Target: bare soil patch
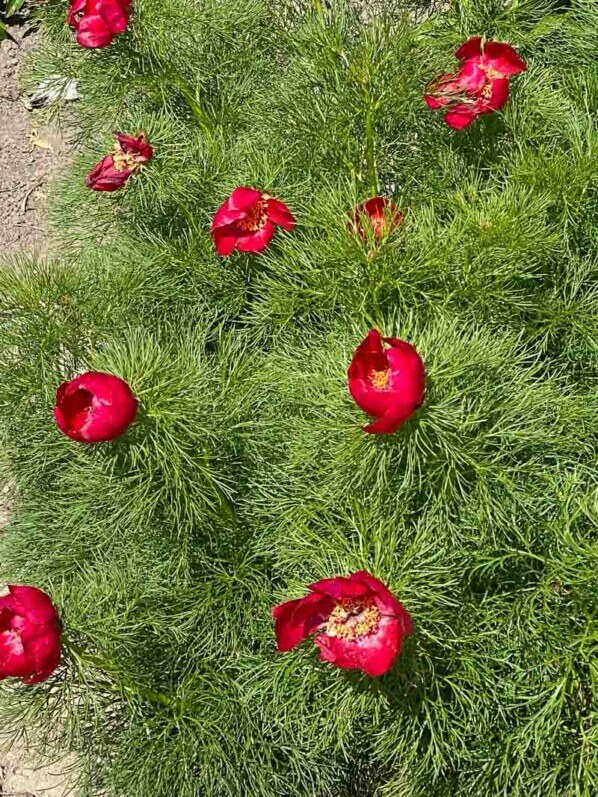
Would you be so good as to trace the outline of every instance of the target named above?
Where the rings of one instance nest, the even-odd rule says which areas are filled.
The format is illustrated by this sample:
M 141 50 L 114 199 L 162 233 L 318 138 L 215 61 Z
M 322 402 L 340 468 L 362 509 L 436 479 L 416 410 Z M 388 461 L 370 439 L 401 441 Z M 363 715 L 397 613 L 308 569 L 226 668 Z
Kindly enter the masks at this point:
M 0 261 L 8 261 L 20 252 L 34 252 L 42 257 L 47 253 L 48 239 L 45 212 L 49 182 L 68 162 L 72 148 L 58 130 L 42 123 L 40 112 L 30 112 L 27 108 L 27 99 L 20 90 L 19 81 L 25 58 L 38 44 L 40 34 L 28 22 L 10 28 L 11 39 L 0 40 Z M 0 751 L 0 797 L 66 797 L 70 792 L 64 770 L 73 762 L 67 761 L 43 766 L 32 758 L 24 747 L 16 746 L 7 752 Z M 12 484 L 0 484 L 0 534 L 10 522 Z

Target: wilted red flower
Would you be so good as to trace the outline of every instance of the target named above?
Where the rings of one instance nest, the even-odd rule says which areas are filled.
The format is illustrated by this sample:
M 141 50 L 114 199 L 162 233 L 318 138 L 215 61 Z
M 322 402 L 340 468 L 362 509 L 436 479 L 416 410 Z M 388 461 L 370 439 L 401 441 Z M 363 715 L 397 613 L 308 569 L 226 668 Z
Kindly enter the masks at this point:
M 376 434 L 392 433 L 414 413 L 423 403 L 425 391 L 425 372 L 422 360 L 416 350 L 407 342 L 394 338 L 382 338 L 378 330 L 372 329 L 356 350 L 348 370 L 350 392 L 358 406 L 377 420 L 363 428 L 368 432 Z M 384 347 L 383 342 L 388 344 L 388 349 Z
M 241 252 L 260 253 L 267 247 L 273 236 L 277 225 L 290 232 L 294 229 L 295 219 L 287 206 L 282 202 L 252 188 L 238 187 L 221 206 L 214 216 L 211 229 L 214 243 L 218 254 L 222 256 L 228 256 L 236 249 Z
M 61 384 L 57 391 L 54 412 L 57 425 L 65 435 L 80 442 L 91 443 L 111 440 L 121 435 L 135 419 L 138 403 L 126 382 L 117 376 L 101 372 L 88 372 L 65 383 Z
M 67 17 L 69 25 L 77 31 L 76 41 L 85 48 L 101 48 L 109 45 L 116 35 L 127 29 L 130 15 L 130 0 L 71 0 L 71 5 Z
M 426 104 L 432 109 L 447 108 L 445 120 L 452 129 L 461 129 L 467 126 L 480 115 L 501 109 L 507 101 L 509 92 L 509 77 L 520 73 L 526 70 L 526 64 L 509 44 L 490 40 L 482 44 L 482 37 L 477 36 L 464 43 L 456 50 L 455 55 L 461 62 L 461 69 L 456 74 L 445 74 L 439 78 L 425 97 Z
M 362 239 L 366 239 L 370 230 L 376 240 L 387 234 L 403 222 L 404 215 L 390 200 L 380 196 L 376 196 L 362 203 L 355 208 L 350 225 L 350 229 L 356 232 Z
M 273 608 L 277 646 L 280 652 L 288 652 L 313 633 L 318 633 L 314 640 L 320 650 L 320 659 L 346 669 L 360 669 L 370 676 L 381 676 L 389 670 L 401 649 L 403 637 L 412 633 L 412 623 L 409 614 L 383 583 L 364 570 L 348 576 L 322 580 L 309 586 L 310 594 L 303 598 L 286 602 Z
M 116 143 L 113 153 L 103 158 L 86 177 L 86 186 L 96 191 L 103 191 L 112 192 L 125 186 L 131 176 L 153 157 L 153 149 L 143 133 L 135 137 L 120 133 L 115 131 Z
M 54 672 L 60 661 L 61 642 L 61 624 L 56 610 L 48 596 L 38 588 L 27 586 L 8 586 L 9 593 L 0 597 L 0 680 L 10 677 L 21 678 L 25 683 L 32 684 L 45 680 Z

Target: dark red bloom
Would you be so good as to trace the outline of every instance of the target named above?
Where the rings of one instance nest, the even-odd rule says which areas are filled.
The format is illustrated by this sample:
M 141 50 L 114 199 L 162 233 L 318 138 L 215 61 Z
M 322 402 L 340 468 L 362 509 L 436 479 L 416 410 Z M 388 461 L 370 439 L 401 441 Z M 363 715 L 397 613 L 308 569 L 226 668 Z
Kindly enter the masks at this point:
M 131 176 L 153 157 L 153 149 L 147 140 L 145 134 L 141 134 L 136 137 L 116 132 L 115 134 L 117 141 L 114 152 L 101 160 L 86 177 L 86 186 L 96 191 L 112 192 L 125 186 Z
M 356 350 L 348 370 L 350 392 L 358 406 L 377 420 L 363 428 L 368 432 L 376 434 L 392 433 L 408 419 L 423 403 L 425 391 L 425 372 L 422 360 L 416 350 L 407 342 L 394 338 L 382 338 L 378 330 L 372 329 Z
M 364 570 L 348 576 L 322 580 L 309 586 L 310 594 L 303 598 L 286 602 L 273 608 L 277 646 L 280 652 L 289 651 L 313 633 L 318 633 L 314 640 L 320 650 L 320 659 L 346 669 L 360 669 L 370 676 L 381 676 L 389 670 L 401 649 L 403 637 L 412 633 L 412 623 L 409 614 L 383 583 Z
M 370 230 L 376 240 L 381 238 L 402 223 L 404 217 L 402 212 L 389 200 L 378 195 L 362 203 L 355 208 L 349 228 L 356 232 L 362 239 L 366 239 Z
M 116 35 L 126 30 L 131 12 L 130 7 L 130 0 L 71 0 L 71 5 L 67 17 L 69 25 L 77 31 L 77 42 L 85 48 L 100 48 L 108 46 Z
M 57 667 L 60 661 L 61 643 L 61 624 L 56 610 L 48 596 L 38 588 L 27 586 L 8 586 L 9 593 L 0 597 L 0 680 L 10 677 L 20 678 L 27 684 L 37 683 L 47 679 Z
M 101 372 L 88 372 L 68 382 L 61 384 L 57 391 L 54 412 L 57 425 L 65 435 L 80 442 L 91 443 L 111 440 L 121 435 L 135 419 L 138 403 L 126 382 L 117 376 Z
M 526 70 L 526 64 L 509 44 L 490 40 L 482 44 L 482 37 L 478 36 L 467 41 L 456 50 L 455 55 L 461 62 L 460 71 L 454 74 L 445 74 L 438 79 L 425 97 L 426 102 L 431 109 L 446 108 L 445 120 L 452 129 L 461 129 L 467 126 L 480 115 L 501 109 L 507 101 L 509 92 L 509 78 Z
M 260 253 L 267 247 L 274 234 L 276 225 L 292 232 L 295 225 L 295 219 L 287 206 L 282 202 L 252 188 L 238 187 L 221 206 L 214 217 L 211 228 L 213 240 L 218 254 L 222 256 L 229 256 L 235 249 L 241 252 Z

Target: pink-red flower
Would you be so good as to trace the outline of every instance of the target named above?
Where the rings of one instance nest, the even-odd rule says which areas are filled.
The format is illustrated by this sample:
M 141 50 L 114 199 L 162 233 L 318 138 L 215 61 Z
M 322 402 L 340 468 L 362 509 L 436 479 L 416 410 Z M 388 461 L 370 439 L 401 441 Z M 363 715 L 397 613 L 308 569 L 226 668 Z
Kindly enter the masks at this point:
M 127 383 L 119 377 L 104 372 L 88 372 L 65 383 L 61 384 L 57 391 L 54 412 L 56 422 L 61 431 L 70 438 L 80 442 L 91 443 L 111 440 L 121 435 L 135 419 L 138 403 Z
M 61 642 L 61 625 L 57 612 L 50 599 L 45 593 L 35 587 L 10 585 L 8 594 L 0 596 L 0 680 L 10 677 L 20 678 L 27 684 L 37 683 L 47 679 L 55 670 L 60 662 Z
M 235 249 L 241 252 L 260 253 L 268 246 L 274 234 L 277 225 L 288 231 L 293 231 L 295 224 L 294 216 L 284 203 L 252 188 L 237 187 L 216 213 L 213 220 L 211 230 L 217 253 L 222 256 L 229 256 Z
M 383 675 L 389 670 L 401 649 L 404 636 L 412 633 L 412 623 L 409 614 L 383 583 L 366 571 L 359 571 L 349 576 L 322 580 L 309 586 L 310 594 L 303 598 L 286 602 L 273 608 L 277 646 L 282 653 L 291 650 L 310 635 L 316 633 L 314 640 L 320 651 L 320 659 L 346 669 L 359 669 L 371 676 Z
M 77 31 L 76 39 L 79 44 L 87 48 L 100 48 L 108 46 L 116 35 L 126 30 L 131 12 L 130 7 L 130 0 L 72 0 L 67 18 L 69 25 Z
M 425 98 L 427 105 L 433 109 L 445 108 L 445 122 L 454 129 L 461 129 L 467 126 L 480 115 L 501 109 L 507 101 L 509 92 L 509 78 L 526 70 L 526 65 L 512 46 L 504 42 L 490 41 L 482 42 L 482 37 L 478 36 L 465 42 L 456 50 L 455 55 L 461 62 L 461 69 L 456 73 L 443 75 L 434 84 Z
M 358 205 L 353 212 L 350 229 L 356 232 L 364 241 L 370 232 L 376 240 L 385 236 L 402 223 L 404 216 L 400 209 L 389 200 L 380 196 L 376 196 Z
M 365 431 L 376 434 L 387 434 L 396 431 L 423 403 L 425 391 L 425 369 L 421 358 L 412 345 L 396 338 L 382 338 L 378 330 L 372 329 L 356 350 L 348 370 L 350 393 L 360 408 L 377 420 L 363 427 Z
M 92 170 L 86 178 L 86 186 L 96 191 L 112 192 L 125 186 L 131 176 L 153 157 L 153 149 L 143 133 L 135 137 L 115 132 L 116 141 L 114 152 L 104 157 Z

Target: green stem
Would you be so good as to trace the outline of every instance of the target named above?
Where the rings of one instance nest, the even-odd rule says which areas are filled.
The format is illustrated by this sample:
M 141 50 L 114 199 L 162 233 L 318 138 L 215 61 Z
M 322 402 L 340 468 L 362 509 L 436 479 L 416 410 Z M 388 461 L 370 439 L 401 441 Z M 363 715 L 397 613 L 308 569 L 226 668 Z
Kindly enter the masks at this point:
M 187 104 L 200 127 L 206 135 L 211 136 L 213 133 L 213 128 L 212 121 L 207 113 L 202 107 L 197 98 L 186 83 L 180 77 L 177 84 L 180 91 Z
M 122 690 L 148 701 L 179 713 L 181 709 L 181 703 L 177 698 L 172 698 L 164 693 L 144 687 L 138 684 L 133 684 L 123 681 L 122 675 L 116 667 L 110 662 L 99 656 L 87 653 L 78 645 L 70 640 L 63 639 L 63 646 L 80 661 L 94 666 L 113 677 Z
M 375 114 L 371 96 L 368 91 L 368 96 L 369 106 L 366 114 L 365 127 L 366 149 L 365 153 L 367 169 L 367 174 L 369 186 L 372 196 L 377 196 L 379 192 L 378 176 L 375 153 Z
M 315 13 L 323 17 L 324 11 L 322 0 L 314 0 L 314 7 Z
M 235 523 L 237 519 L 235 507 L 222 488 L 215 482 L 211 480 L 211 486 L 215 493 L 223 513 L 227 517 L 229 521 Z M 203 459 L 206 469 L 209 470 L 211 458 L 211 453 L 208 446 L 204 445 Z

